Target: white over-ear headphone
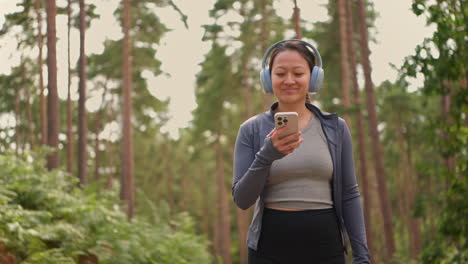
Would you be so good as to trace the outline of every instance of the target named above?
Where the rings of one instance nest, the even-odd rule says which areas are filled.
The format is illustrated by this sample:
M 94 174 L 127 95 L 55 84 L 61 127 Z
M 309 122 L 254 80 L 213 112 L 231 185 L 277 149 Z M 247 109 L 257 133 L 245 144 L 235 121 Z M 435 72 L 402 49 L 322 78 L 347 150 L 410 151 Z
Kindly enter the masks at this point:
M 289 39 L 278 42 L 274 44 L 270 47 L 268 49 L 265 53 L 262 60 L 262 69 L 260 73 L 260 77 L 261 83 L 265 93 L 271 94 L 273 93 L 270 69 L 266 67 L 267 62 L 272 51 L 280 45 L 287 42 L 291 41 L 295 41 L 299 42 L 305 46 L 311 48 L 316 58 L 316 61 L 318 65 L 314 66 L 311 70 L 311 77 L 309 87 L 309 92 L 313 93 L 317 92 L 320 88 L 323 82 L 324 76 L 324 72 L 322 68 L 322 62 L 320 54 L 314 46 L 307 42 L 302 40 L 296 39 Z

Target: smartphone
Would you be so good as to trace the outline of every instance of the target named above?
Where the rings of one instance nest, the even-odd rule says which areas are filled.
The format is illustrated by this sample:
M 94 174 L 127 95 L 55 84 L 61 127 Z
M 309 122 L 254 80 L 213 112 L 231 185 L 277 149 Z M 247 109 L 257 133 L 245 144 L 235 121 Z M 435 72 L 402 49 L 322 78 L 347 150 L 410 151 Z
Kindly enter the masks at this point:
M 275 124 L 275 128 L 278 129 L 283 128 L 281 127 L 287 126 L 288 128 L 284 133 L 280 135 L 280 139 L 292 134 L 296 133 L 299 131 L 299 127 L 298 116 L 297 112 L 276 112 L 274 116 Z

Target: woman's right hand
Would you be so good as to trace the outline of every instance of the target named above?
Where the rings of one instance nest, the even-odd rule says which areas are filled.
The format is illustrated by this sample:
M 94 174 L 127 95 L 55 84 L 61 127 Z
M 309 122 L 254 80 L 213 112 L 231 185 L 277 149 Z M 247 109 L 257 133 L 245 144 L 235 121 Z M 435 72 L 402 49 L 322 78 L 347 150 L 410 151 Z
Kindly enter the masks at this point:
M 268 135 L 271 139 L 273 145 L 276 149 L 282 153 L 287 154 L 289 154 L 293 152 L 304 140 L 305 139 L 301 138 L 300 139 L 301 133 L 300 131 L 280 139 L 280 135 L 284 133 L 287 129 L 286 125 L 277 130 L 276 128 L 271 131 Z

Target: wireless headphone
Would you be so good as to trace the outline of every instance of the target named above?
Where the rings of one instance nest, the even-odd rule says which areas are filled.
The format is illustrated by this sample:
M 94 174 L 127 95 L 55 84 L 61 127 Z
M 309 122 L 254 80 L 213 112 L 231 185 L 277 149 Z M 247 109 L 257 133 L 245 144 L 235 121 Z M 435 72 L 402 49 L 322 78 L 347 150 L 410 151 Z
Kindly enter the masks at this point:
M 284 40 L 276 43 L 269 47 L 265 53 L 262 60 L 262 69 L 260 73 L 260 77 L 261 83 L 265 93 L 271 94 L 273 93 L 271 77 L 270 73 L 270 69 L 266 67 L 267 62 L 271 53 L 274 49 L 280 45 L 285 42 L 291 41 L 295 41 L 299 42 L 305 46 L 311 48 L 316 58 L 316 61 L 318 65 L 314 66 L 311 70 L 311 75 L 309 87 L 309 92 L 313 93 L 317 92 L 322 84 L 324 77 L 324 72 L 322 68 L 322 62 L 320 54 L 314 46 L 309 43 L 302 40 L 296 39 L 287 39 L 289 40 Z

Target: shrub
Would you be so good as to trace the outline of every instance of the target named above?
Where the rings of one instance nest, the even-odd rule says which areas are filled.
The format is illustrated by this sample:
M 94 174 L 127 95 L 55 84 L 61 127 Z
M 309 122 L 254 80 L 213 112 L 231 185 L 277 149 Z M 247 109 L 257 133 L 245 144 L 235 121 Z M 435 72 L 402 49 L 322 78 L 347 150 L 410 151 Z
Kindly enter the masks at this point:
M 123 264 L 154 263 L 184 264 L 189 263 L 210 263 L 210 257 L 207 250 L 207 240 L 196 234 L 192 218 L 186 213 L 178 214 L 169 222 L 160 219 L 152 222 L 137 217 L 129 221 L 121 209 L 116 190 L 95 192 L 100 189 L 92 185 L 79 188 L 77 179 L 60 170 L 48 171 L 44 170 L 44 160 L 41 154 L 26 154 L 20 158 L 10 155 L 0 155 L 0 244 L 6 247 L 6 252 L 15 256 L 20 263 L 30 264 L 37 263 L 95 263 L 96 259 L 101 263 Z

